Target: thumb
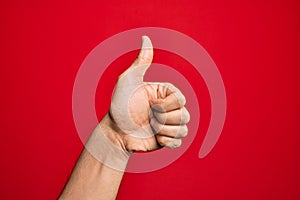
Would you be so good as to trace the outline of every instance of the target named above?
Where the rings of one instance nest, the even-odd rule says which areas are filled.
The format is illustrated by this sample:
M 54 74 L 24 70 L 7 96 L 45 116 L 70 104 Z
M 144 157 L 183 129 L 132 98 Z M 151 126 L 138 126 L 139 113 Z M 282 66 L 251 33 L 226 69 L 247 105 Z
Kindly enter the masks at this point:
M 153 58 L 153 46 L 151 41 L 149 37 L 147 36 L 142 36 L 142 45 L 138 56 L 136 59 L 131 65 L 121 76 L 122 77 L 126 77 L 127 81 L 129 78 L 131 82 L 134 82 L 139 83 L 143 82 L 143 77 L 147 70 L 150 66 L 152 62 Z

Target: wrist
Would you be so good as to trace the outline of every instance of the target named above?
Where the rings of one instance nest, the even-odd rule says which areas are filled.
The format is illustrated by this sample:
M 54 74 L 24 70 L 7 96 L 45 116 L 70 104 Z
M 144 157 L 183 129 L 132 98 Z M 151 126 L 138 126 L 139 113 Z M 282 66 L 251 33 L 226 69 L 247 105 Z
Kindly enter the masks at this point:
M 90 154 L 100 162 L 109 167 L 120 171 L 124 171 L 131 154 L 131 153 L 126 150 L 122 137 L 117 127 L 114 123 L 110 118 L 109 115 L 106 115 L 97 126 L 94 130 L 89 139 L 85 147 L 90 153 Z
M 107 138 L 118 148 L 122 150 L 127 153 L 128 153 L 128 151 L 124 142 L 124 134 L 121 129 L 120 130 L 111 117 L 109 113 L 107 113 L 103 118 L 99 124 L 98 126 L 102 127 L 101 128 L 101 129 Z

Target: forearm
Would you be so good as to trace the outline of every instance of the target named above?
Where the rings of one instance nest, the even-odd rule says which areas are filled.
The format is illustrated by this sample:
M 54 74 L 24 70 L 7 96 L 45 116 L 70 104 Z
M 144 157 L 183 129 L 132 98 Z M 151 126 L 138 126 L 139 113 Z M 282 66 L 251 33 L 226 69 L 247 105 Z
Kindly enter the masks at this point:
M 85 149 L 84 149 L 78 161 L 68 182 L 60 198 L 61 199 L 106 199 L 115 199 L 117 194 L 120 183 L 123 175 L 122 171 L 115 170 L 106 166 L 97 160 Z
M 60 198 L 61 199 L 103 199 L 108 200 L 116 198 L 119 186 L 122 179 L 125 168 L 129 158 L 129 154 L 124 151 L 118 140 L 112 132 L 113 130 L 110 126 L 108 116 L 106 116 L 100 124 L 102 127 L 97 127 L 92 134 L 78 161 L 66 186 Z M 110 141 L 114 140 L 115 145 Z M 104 132 L 106 132 L 104 137 Z

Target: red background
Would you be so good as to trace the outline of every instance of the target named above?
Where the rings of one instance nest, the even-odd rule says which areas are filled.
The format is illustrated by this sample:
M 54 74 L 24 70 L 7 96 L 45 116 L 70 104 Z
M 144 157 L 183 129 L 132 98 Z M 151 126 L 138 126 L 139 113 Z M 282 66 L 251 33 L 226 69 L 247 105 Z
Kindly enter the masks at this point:
M 240 1 L 198 1 L 143 1 L 116 2 L 38 1 L 1 1 L 0 18 L 1 30 L 0 35 L 1 53 L 0 82 L 1 128 L 1 160 L 0 170 L 1 176 L 0 199 L 55 199 L 63 187 L 83 146 L 78 136 L 73 122 L 71 105 L 73 84 L 77 71 L 86 55 L 100 42 L 117 33 L 128 29 L 147 26 L 165 27 L 185 33 L 203 45 L 217 64 L 224 80 L 228 101 L 228 108 L 225 126 L 219 141 L 209 156 L 202 160 L 198 159 L 198 153 L 208 124 L 209 108 L 209 100 L 205 86 L 198 75 L 192 74 L 189 78 L 200 82 L 196 89 L 201 102 L 202 119 L 199 131 L 192 145 L 182 157 L 168 167 L 158 171 L 142 174 L 125 174 L 117 199 L 299 199 L 300 169 L 299 143 L 300 138 L 299 119 L 299 56 L 299 19 L 300 5 L 296 0 L 254 1 L 245 4 Z M 122 57 L 112 64 L 106 73 L 111 84 L 105 92 L 108 93 L 113 86 L 116 77 L 137 55 L 133 52 Z M 165 64 L 185 64 L 182 60 L 165 52 L 157 51 L 155 60 Z M 97 111 L 100 118 L 109 106 L 109 98 L 100 101 L 97 93 Z

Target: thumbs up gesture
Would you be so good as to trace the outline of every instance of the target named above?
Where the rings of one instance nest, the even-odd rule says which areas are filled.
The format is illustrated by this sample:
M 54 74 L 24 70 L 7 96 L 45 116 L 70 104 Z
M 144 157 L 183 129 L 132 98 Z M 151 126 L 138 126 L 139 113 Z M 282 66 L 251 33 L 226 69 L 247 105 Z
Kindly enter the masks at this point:
M 137 58 L 127 70 L 120 75 L 114 92 L 109 113 L 109 117 L 114 128 L 118 135 L 117 137 L 127 151 L 150 151 L 158 149 L 164 146 L 171 148 L 178 148 L 181 144 L 181 138 L 185 137 L 188 131 L 186 125 L 189 120 L 189 114 L 184 106 L 186 101 L 184 95 L 176 87 L 169 83 L 162 83 L 144 82 L 143 77 L 147 70 L 150 66 L 153 59 L 153 47 L 149 37 L 143 35 L 141 49 Z
M 139 151 L 147 152 L 166 147 L 173 149 L 179 147 L 182 142 L 182 138 L 186 136 L 188 132 L 187 125 L 190 117 L 187 110 L 184 106 L 186 101 L 184 95 L 176 87 L 169 83 L 144 82 L 143 78 L 153 59 L 153 47 L 149 37 L 143 35 L 142 40 L 142 46 L 138 56 L 128 69 L 120 75 L 114 91 L 109 111 L 92 133 L 85 147 L 94 158 L 109 167 L 120 171 L 124 171 L 128 161 L 132 152 Z
M 186 136 L 188 131 L 186 125 L 190 119 L 189 114 L 184 106 L 186 101 L 184 96 L 176 87 L 169 83 L 164 83 L 144 82 L 143 78 L 153 59 L 153 47 L 151 41 L 147 36 L 143 36 L 141 49 L 137 58 L 127 70 L 120 75 L 115 88 L 109 111 L 97 126 L 91 134 L 67 184 L 60 198 L 61 199 L 116 199 L 118 188 L 124 172 L 132 152 L 139 151 L 152 151 L 163 147 L 176 148 L 181 145 L 181 139 Z

